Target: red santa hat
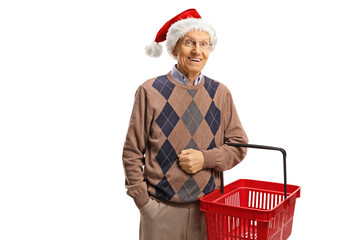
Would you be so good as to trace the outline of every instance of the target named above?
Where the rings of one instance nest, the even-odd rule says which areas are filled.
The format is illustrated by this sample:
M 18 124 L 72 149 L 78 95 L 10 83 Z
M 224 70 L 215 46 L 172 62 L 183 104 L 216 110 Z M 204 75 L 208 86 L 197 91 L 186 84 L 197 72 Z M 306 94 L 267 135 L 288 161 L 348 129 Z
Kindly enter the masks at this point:
M 162 47 L 159 43 L 166 40 L 166 46 L 169 54 L 173 57 L 172 53 L 178 40 L 182 38 L 187 32 L 194 31 L 204 31 L 208 33 L 210 37 L 210 41 L 212 44 L 210 51 L 211 51 L 215 48 L 217 41 L 216 33 L 213 27 L 208 23 L 203 20 L 199 14 L 195 9 L 188 9 L 166 22 L 162 28 L 158 32 L 156 36 L 155 41 L 146 46 L 145 49 L 146 54 L 152 57 L 159 57 L 162 53 Z

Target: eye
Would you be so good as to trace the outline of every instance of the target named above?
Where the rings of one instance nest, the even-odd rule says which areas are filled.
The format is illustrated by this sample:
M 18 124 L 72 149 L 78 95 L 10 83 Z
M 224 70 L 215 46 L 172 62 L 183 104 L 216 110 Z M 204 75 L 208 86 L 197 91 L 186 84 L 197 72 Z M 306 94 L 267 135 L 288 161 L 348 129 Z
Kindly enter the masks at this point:
M 206 41 L 202 41 L 201 43 L 200 41 L 200 45 L 203 47 L 206 47 L 210 44 Z
M 192 41 L 190 40 L 185 40 L 185 44 L 187 45 L 191 45 L 192 43 Z

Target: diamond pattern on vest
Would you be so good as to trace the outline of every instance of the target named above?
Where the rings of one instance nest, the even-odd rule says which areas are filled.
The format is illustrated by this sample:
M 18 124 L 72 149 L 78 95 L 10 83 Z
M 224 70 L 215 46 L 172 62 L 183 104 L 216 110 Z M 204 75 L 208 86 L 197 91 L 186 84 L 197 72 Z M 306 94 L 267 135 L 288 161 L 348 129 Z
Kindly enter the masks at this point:
M 164 178 L 157 184 L 156 189 L 156 196 L 160 198 L 165 200 L 169 200 L 172 199 L 175 194 L 174 190 L 172 189 L 171 185 L 168 181 L 166 177 L 164 175 Z
M 205 119 L 209 126 L 215 137 L 215 135 L 218 130 L 220 126 L 221 118 L 221 113 L 219 109 L 216 106 L 214 102 L 212 102 L 207 113 L 205 117 Z
M 192 101 L 189 105 L 185 112 L 182 116 L 181 118 L 184 123 L 191 134 L 193 136 L 197 130 L 199 126 L 203 120 L 203 117 L 200 111 L 195 102 L 196 101 Z
M 205 88 L 209 94 L 209 96 L 213 99 L 217 90 L 217 89 L 219 85 L 219 83 L 205 76 L 205 81 L 204 86 Z
M 167 138 L 169 136 L 172 130 L 173 130 L 180 118 L 179 117 L 174 110 L 171 105 L 167 102 L 161 112 L 159 116 L 155 121 L 161 129 Z
M 159 164 L 163 173 L 165 174 L 177 159 L 177 154 L 174 149 L 173 147 L 167 139 L 161 147 L 158 153 L 155 157 Z
M 160 76 L 154 81 L 152 86 L 156 89 L 163 95 L 166 100 L 168 100 L 175 86 L 172 82 L 171 83 L 165 75 L 162 76 Z
M 154 80 L 152 85 L 161 95 L 160 97 L 163 101 L 162 97 L 166 100 L 165 104 L 161 111 L 156 118 L 155 122 L 160 128 L 166 138 L 155 157 L 164 175 L 162 179 L 156 186 L 156 197 L 165 200 L 178 199 L 175 201 L 188 202 L 195 201 L 204 194 L 207 194 L 214 190 L 215 186 L 214 176 L 212 171 L 202 171 L 194 175 L 188 175 L 179 168 L 176 162 L 178 158 L 176 151 L 183 150 L 174 148 L 186 145 L 186 148 L 201 149 L 211 149 L 216 147 L 215 140 L 215 136 L 220 127 L 221 121 L 221 113 L 214 100 L 219 83 L 207 77 L 204 78 L 204 87 L 197 89 L 192 89 L 182 90 L 174 84 L 165 76 L 161 76 Z M 188 177 L 183 185 L 177 183 L 184 181 L 184 175 Z M 167 176 L 174 185 L 173 187 L 167 178 Z
M 198 89 L 189 89 L 188 92 L 193 99 L 194 97 L 198 91 Z
M 215 140 L 216 139 L 213 139 L 207 149 L 208 150 L 212 149 L 216 147 Z
M 202 192 L 206 195 L 207 194 L 213 191 L 215 187 L 215 184 L 214 177 L 212 174 L 209 180 L 209 181 L 205 187 Z
M 197 144 L 196 143 L 192 137 L 191 139 L 187 146 L 186 147 L 187 149 L 191 148 L 194 149 L 199 150 L 199 148 Z
M 198 196 L 201 192 L 196 182 L 193 178 L 191 175 L 182 187 L 177 193 L 180 198 L 182 202 L 192 202 L 198 199 Z

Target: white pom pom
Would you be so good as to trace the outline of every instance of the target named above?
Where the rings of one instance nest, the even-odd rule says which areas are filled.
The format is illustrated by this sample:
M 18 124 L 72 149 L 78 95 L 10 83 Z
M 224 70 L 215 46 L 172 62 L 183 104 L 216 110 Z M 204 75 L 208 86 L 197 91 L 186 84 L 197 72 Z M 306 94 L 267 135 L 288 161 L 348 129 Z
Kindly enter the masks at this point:
M 159 57 L 162 53 L 163 49 L 161 45 L 160 44 L 156 42 L 153 42 L 151 43 L 145 47 L 145 50 L 146 54 L 152 57 Z

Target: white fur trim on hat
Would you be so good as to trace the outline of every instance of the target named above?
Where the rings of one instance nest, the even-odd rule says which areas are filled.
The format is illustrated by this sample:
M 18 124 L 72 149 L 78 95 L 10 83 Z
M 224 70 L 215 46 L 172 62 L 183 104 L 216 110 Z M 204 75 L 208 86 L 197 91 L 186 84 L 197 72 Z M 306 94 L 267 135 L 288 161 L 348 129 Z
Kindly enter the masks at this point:
M 146 54 L 152 57 L 158 57 L 162 54 L 163 48 L 159 43 L 155 42 L 151 42 L 150 44 L 145 47 L 145 50 Z
M 211 51 L 215 48 L 217 41 L 216 33 L 212 25 L 199 18 L 188 18 L 186 19 L 180 20 L 173 24 L 169 29 L 167 33 L 166 41 L 166 45 L 168 53 L 172 56 L 174 57 L 172 53 L 178 40 L 182 38 L 187 32 L 194 31 L 203 31 L 208 33 L 210 38 L 210 42 L 212 43 L 210 50 Z

